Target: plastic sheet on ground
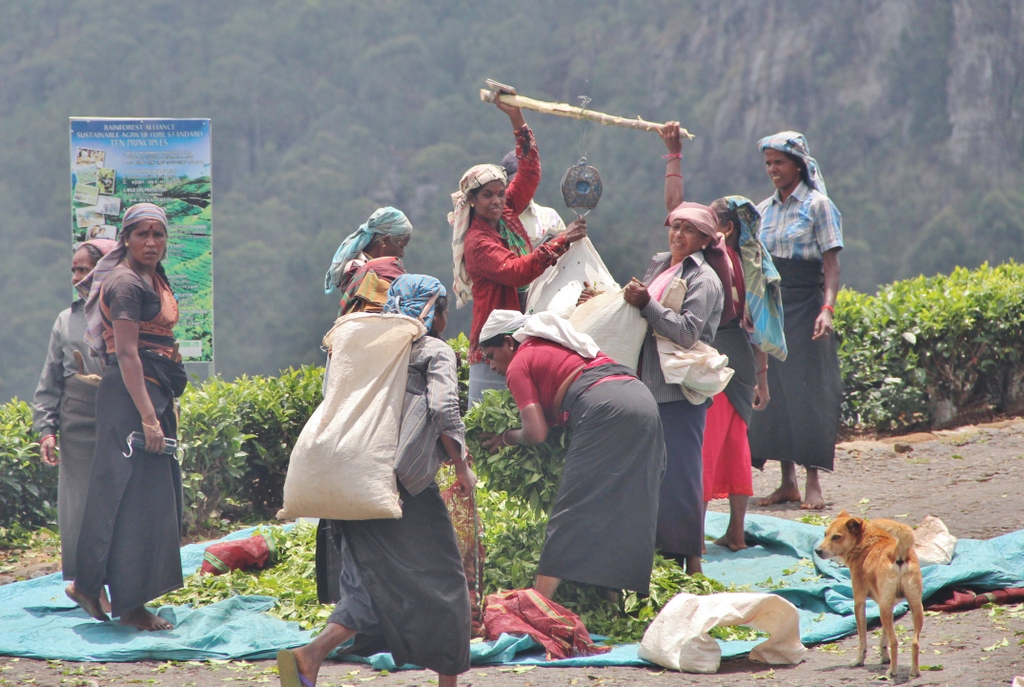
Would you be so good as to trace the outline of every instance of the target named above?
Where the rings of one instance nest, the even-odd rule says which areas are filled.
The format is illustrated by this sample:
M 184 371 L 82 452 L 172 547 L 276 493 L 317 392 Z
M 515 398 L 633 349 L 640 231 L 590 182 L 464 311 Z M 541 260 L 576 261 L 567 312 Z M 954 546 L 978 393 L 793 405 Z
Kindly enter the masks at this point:
M 177 625 L 174 630 L 144 634 L 112 622 L 99 624 L 65 597 L 60 573 L 52 575 L 0 587 L 0 655 L 75 661 L 95 661 L 271 659 L 278 650 L 307 644 L 313 633 L 301 630 L 297 623 L 281 621 L 264 613 L 275 601 L 268 597 L 236 597 L 199 609 L 164 607 L 157 612 Z M 806 645 L 833 641 L 856 632 L 852 595 L 847 569 L 815 557 L 812 550 L 824 534 L 821 527 L 765 516 L 747 515 L 747 538 L 759 545 L 734 553 L 709 543 L 705 571 L 709 577 L 757 592 L 774 591 L 800 608 L 801 641 Z M 932 566 L 923 570 L 924 598 L 944 588 L 969 586 L 981 589 L 1024 587 L 1024 530 L 983 541 L 961 538 L 951 564 Z M 651 666 L 637 656 L 637 644 L 617 646 L 608 654 L 546 662 L 543 651 L 529 638 L 503 636 L 492 642 L 473 642 L 471 658 L 475 665 L 526 664 L 557 666 Z M 193 574 L 201 564 L 206 543 L 184 546 L 181 557 L 185 574 Z M 714 538 L 723 535 L 727 524 L 728 514 L 708 513 L 706 533 Z M 744 655 L 758 642 L 720 642 L 723 659 Z M 398 670 L 388 653 L 365 658 L 349 657 L 379 670 Z M 878 619 L 878 607 L 869 600 L 867 613 L 870 620 Z M 226 539 L 244 538 L 253 534 L 251 528 L 231 534 Z M 905 602 L 896 607 L 899 615 L 906 611 Z

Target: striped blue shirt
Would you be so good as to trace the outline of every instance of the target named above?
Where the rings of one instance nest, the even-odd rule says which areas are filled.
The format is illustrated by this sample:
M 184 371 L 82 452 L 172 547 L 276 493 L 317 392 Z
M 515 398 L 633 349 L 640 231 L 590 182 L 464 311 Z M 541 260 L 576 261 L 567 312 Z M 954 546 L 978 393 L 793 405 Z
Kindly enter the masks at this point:
M 771 255 L 784 258 L 821 261 L 824 251 L 844 247 L 841 216 L 837 208 L 827 196 L 809 187 L 802 180 L 786 200 L 782 202 L 778 191 L 758 205 L 757 209 L 761 216 L 760 238 Z

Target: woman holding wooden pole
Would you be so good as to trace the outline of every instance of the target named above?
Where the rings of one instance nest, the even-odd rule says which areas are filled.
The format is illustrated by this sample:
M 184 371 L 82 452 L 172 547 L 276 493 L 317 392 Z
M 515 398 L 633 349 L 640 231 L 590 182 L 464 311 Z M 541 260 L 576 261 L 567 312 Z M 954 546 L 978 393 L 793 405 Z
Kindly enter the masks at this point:
M 462 177 L 458 191 L 452 194 L 454 210 L 447 217 L 453 228 L 454 291 L 458 308 L 473 300 L 473 317 L 470 336 L 470 361 L 469 403 L 480 402 L 484 390 L 506 388 L 505 380 L 485 363 L 479 347 L 480 332 L 490 313 L 496 309 L 523 311 L 528 286 L 564 254 L 572 243 L 586 236 L 586 222 L 582 217 L 571 223 L 563 235 L 534 248 L 518 216 L 531 201 L 540 181 L 541 167 L 536 141 L 519 107 L 506 104 L 497 98 L 495 105 L 510 118 L 515 136 L 518 172 L 510 183 L 501 165 L 483 164 L 472 167 Z

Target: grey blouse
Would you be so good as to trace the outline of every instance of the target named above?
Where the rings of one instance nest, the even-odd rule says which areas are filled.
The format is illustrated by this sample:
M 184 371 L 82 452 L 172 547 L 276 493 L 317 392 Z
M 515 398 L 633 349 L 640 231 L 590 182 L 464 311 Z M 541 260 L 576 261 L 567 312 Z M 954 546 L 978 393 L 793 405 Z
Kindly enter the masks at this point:
M 664 380 L 654 334 L 658 334 L 686 348 L 693 346 L 698 340 L 709 344 L 714 340 L 724 305 L 724 295 L 722 283 L 716 273 L 704 260 L 703 252 L 698 252 L 684 259 L 680 277 L 687 281 L 687 293 L 680 312 L 674 312 L 652 298 L 640 312 L 650 325 L 641 352 L 641 380 L 649 387 L 657 402 L 662 403 L 687 400 L 678 384 L 667 384 Z M 644 283 L 649 285 L 653 279 L 670 267 L 672 253 L 666 252 L 655 255 L 644 279 Z

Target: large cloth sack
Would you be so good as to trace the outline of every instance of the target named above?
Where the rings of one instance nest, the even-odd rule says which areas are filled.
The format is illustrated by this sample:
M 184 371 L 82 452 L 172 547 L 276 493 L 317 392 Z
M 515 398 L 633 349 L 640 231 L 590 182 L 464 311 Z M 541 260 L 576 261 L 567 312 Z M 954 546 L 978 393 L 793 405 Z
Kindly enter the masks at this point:
M 782 597 L 772 594 L 748 593 L 725 593 L 702 596 L 680 593 L 667 604 L 647 629 L 637 653 L 639 657 L 670 669 L 693 673 L 713 673 L 718 670 L 721 660 L 721 650 L 716 640 L 707 633 L 716 626 L 745 625 L 770 634 L 769 638 L 751 649 L 750 660 L 771 664 L 798 664 L 807 651 L 800 641 L 799 616 L 796 607 Z
M 325 343 L 332 351 L 323 400 L 305 425 L 292 451 L 284 487 L 284 506 L 278 514 L 279 518 L 314 517 L 342 520 L 400 518 L 402 514 L 394 470 L 407 377 L 411 344 L 425 334 L 425 326 L 414 318 L 396 314 L 355 313 L 341 317 L 325 338 Z
M 616 289 L 598 295 L 578 307 L 569 318 L 570 323 L 578 331 L 589 335 L 597 344 L 602 352 L 617 362 L 626 366 L 635 372 L 647 329 L 647 322 L 640 313 L 639 309 L 625 302 L 622 289 Z
M 564 255 L 530 285 L 525 312 L 529 314 L 551 311 L 568 320 L 574 310 L 586 283 L 598 291 L 614 290 L 619 288 L 588 237 L 573 243 Z

